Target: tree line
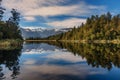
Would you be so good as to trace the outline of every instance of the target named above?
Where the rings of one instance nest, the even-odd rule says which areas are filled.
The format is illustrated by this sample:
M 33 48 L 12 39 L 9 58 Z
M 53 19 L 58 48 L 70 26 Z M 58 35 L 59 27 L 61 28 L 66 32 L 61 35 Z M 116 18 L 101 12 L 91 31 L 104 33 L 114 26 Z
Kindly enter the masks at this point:
M 49 40 L 113 40 L 118 39 L 119 41 L 120 37 L 120 14 L 114 16 L 113 17 L 109 11 L 107 14 L 99 15 L 101 16 L 95 15 L 90 16 L 92 17 L 87 18 L 86 22 L 84 25 L 82 22 L 81 26 L 76 27 L 76 26 L 70 31 L 57 35 L 51 36 L 47 38 L 43 38 Z
M 0 0 L 0 40 L 7 39 L 22 39 L 21 32 L 19 28 L 20 15 L 19 11 L 18 13 L 16 9 L 12 9 L 10 13 L 11 13 L 11 17 L 7 20 L 6 21 L 4 20 L 3 19 L 4 16 L 3 16 L 6 10 L 5 8 L 1 7 L 2 0 Z

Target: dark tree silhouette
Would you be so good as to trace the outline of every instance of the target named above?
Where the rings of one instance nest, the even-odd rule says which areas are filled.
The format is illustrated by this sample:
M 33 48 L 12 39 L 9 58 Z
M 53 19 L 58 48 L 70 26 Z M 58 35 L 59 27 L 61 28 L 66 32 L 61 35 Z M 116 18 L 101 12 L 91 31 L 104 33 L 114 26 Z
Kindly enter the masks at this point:
M 20 74 L 20 70 L 19 59 L 21 55 L 21 51 L 22 47 L 17 48 L 19 49 L 4 50 L 0 50 L 0 76 L 0 80 L 3 79 L 5 79 L 5 75 L 6 75 L 3 71 L 3 66 L 1 66 L 1 65 L 5 65 L 5 67 L 9 69 L 9 71 L 13 72 L 12 73 L 11 76 L 14 80 L 17 76 L 18 75 Z
M 1 6 L 2 0 L 0 0 L 0 20 L 1 22 L 5 9 Z
M 5 39 L 22 39 L 21 32 L 19 28 L 20 14 L 16 9 L 12 9 L 11 12 L 12 16 L 6 21 L 2 21 L 2 19 L 5 9 L 1 7 L 1 4 L 2 0 L 0 0 L 0 40 Z

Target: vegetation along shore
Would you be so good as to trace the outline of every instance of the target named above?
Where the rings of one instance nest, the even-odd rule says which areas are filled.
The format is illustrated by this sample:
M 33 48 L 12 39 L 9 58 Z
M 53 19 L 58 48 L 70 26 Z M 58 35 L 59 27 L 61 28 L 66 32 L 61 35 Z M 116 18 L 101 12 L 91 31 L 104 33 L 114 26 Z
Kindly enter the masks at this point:
M 16 9 L 12 9 L 10 13 L 11 13 L 10 19 L 9 17 L 8 20 L 3 20 L 3 17 L 5 16 L 3 16 L 6 9 L 2 7 L 1 8 L 1 3 L 0 5 L 0 48 L 4 48 L 3 47 L 5 48 L 9 46 L 9 47 L 12 46 L 21 46 L 22 42 L 23 44 L 23 39 L 21 35 L 21 32 L 19 26 L 20 28 L 19 24 L 20 18 L 20 14 L 19 11 L 18 13 Z M 1 0 L 0 2 L 0 3 L 3 1 Z
M 101 16 L 97 15 L 92 15 L 91 17 L 87 18 L 86 22 L 84 25 L 82 22 L 82 25 L 77 27 L 76 26 L 69 31 L 64 33 L 52 36 L 45 38 L 30 38 L 26 39 L 27 41 L 30 40 L 37 40 L 35 41 L 39 40 L 37 41 L 42 40 L 46 40 L 44 41 L 48 40 L 57 41 L 76 42 L 88 42 L 103 43 L 120 43 L 120 14 L 112 16 L 110 12 L 106 13 L 108 14 L 99 15 Z

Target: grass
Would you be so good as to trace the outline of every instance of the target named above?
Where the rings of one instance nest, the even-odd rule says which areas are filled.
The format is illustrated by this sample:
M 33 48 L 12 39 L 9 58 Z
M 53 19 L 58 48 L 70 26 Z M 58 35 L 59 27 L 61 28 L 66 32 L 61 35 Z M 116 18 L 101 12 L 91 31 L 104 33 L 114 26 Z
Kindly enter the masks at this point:
M 0 40 L 0 48 L 15 47 L 20 46 L 22 46 L 20 45 L 24 42 L 22 40 L 18 39 L 7 39 L 5 40 Z

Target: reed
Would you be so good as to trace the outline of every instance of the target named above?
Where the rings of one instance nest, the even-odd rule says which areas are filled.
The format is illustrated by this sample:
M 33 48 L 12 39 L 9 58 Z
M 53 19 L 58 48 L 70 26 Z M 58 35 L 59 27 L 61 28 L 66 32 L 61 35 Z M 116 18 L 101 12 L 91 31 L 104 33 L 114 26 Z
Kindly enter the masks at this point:
M 12 39 L 8 39 L 4 40 L 0 40 L 0 47 L 4 47 L 13 46 L 20 46 L 23 42 L 23 41 L 19 39 L 14 39 L 16 40 Z

